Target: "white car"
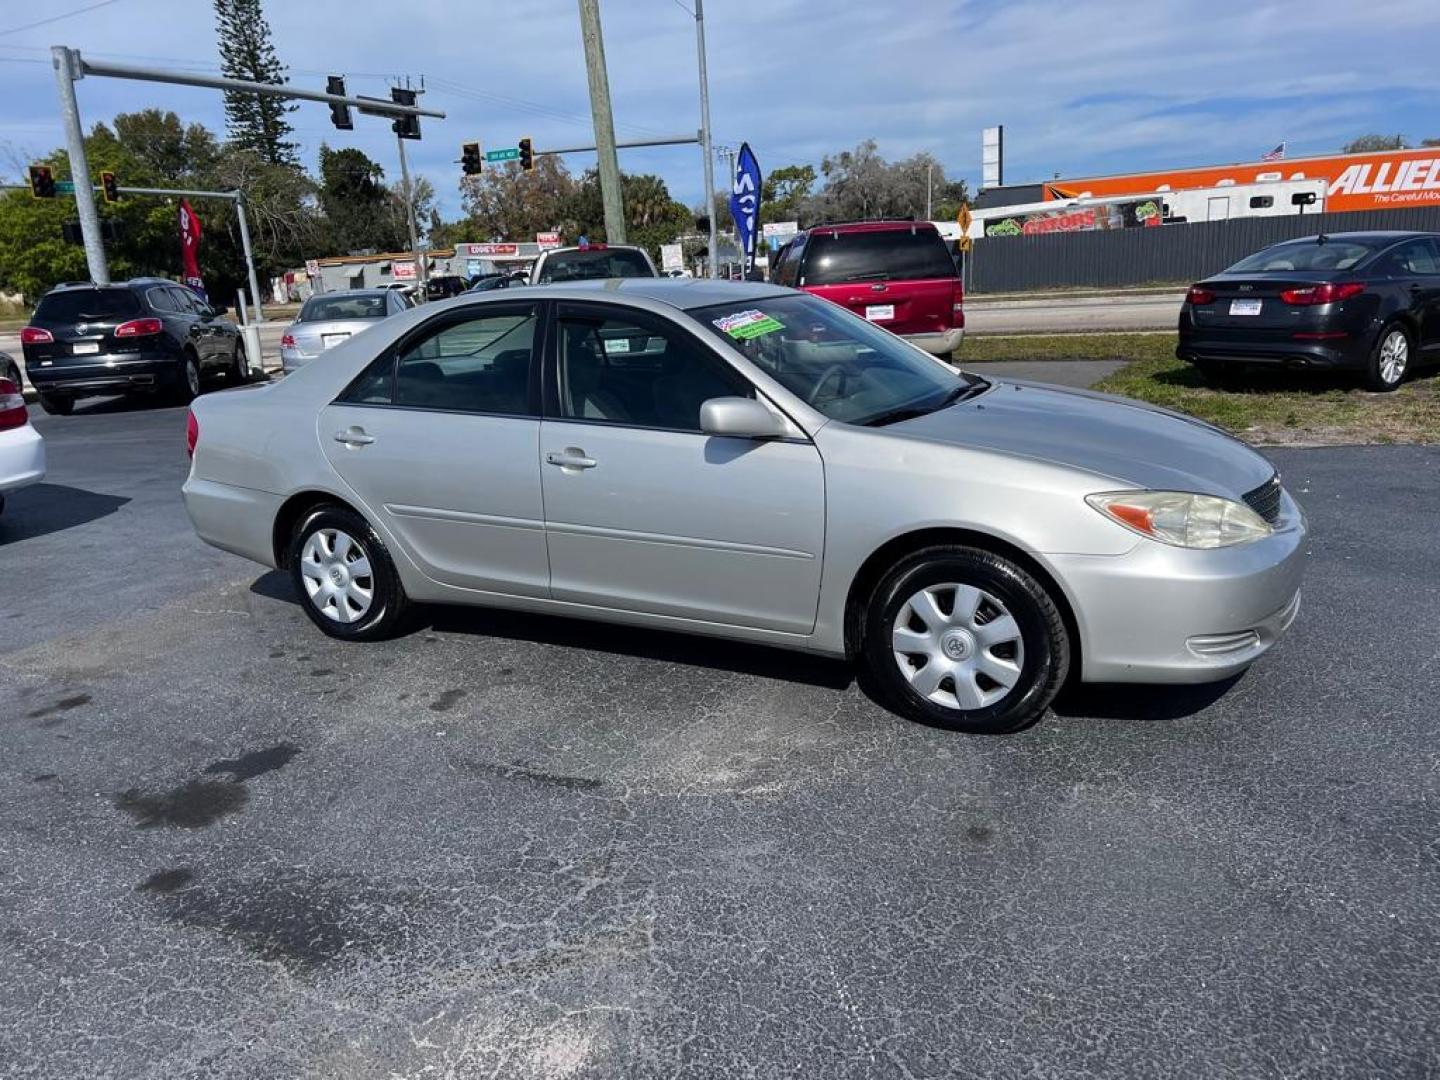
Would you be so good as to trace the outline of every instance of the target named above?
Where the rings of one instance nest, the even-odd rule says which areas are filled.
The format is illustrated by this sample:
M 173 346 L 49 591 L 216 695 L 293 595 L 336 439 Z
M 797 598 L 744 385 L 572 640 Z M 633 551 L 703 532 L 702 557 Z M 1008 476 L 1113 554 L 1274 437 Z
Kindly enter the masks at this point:
M 0 378 L 0 513 L 4 508 L 8 492 L 42 481 L 45 473 L 45 455 L 43 439 L 31 426 L 21 387 L 9 378 Z
M 586 280 L 622 278 L 656 278 L 660 276 L 647 252 L 639 246 L 596 243 L 583 246 L 555 248 L 543 251 L 531 268 L 529 284 L 571 283 Z

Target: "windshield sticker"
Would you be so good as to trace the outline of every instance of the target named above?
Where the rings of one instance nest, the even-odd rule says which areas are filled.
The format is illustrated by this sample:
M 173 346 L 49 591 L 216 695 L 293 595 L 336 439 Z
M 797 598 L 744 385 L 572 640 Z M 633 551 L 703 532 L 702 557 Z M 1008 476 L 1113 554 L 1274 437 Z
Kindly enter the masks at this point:
M 713 325 L 733 338 L 744 340 L 766 335 L 784 329 L 783 324 L 773 316 L 755 309 L 751 309 L 713 320 Z

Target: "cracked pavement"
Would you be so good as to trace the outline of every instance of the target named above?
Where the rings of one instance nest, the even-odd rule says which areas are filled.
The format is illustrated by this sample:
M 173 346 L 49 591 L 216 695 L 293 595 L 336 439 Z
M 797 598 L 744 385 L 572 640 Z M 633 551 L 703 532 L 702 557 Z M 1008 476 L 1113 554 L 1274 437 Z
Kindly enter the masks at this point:
M 1035 730 L 1005 738 L 965 737 L 906 724 L 869 702 L 842 665 L 764 649 L 550 619 L 443 608 L 405 639 L 347 646 L 318 634 L 295 604 L 287 578 L 199 545 L 182 513 L 183 411 L 100 407 L 37 421 L 51 452 L 47 485 L 16 494 L 0 524 L 0 1067 L 6 1077 L 1254 1077 L 1428 1076 L 1440 1072 L 1440 736 L 1434 699 L 1440 680 L 1440 451 L 1396 446 L 1274 452 L 1315 528 L 1305 607 L 1289 638 L 1237 684 L 1215 689 L 1083 688 Z

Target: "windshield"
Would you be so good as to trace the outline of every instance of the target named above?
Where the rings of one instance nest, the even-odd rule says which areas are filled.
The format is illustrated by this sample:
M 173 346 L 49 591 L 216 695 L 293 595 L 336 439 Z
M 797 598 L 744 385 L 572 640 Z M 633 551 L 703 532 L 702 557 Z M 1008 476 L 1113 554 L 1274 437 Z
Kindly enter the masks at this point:
M 386 297 L 382 294 L 351 295 L 311 297 L 302 308 L 297 321 L 302 322 L 378 319 L 386 316 Z
M 943 240 L 933 228 L 897 228 L 851 232 L 814 230 L 805 249 L 801 285 L 810 286 L 866 280 L 916 280 L 956 277 L 956 269 Z
M 1371 254 L 1376 248 L 1351 240 L 1318 242 L 1313 238 L 1304 241 L 1279 244 L 1243 259 L 1229 268 L 1225 273 L 1240 273 L 1339 270 L 1349 269 Z
M 787 295 L 695 309 L 688 312 L 709 330 L 822 414 L 847 423 L 881 425 L 933 411 L 973 390 L 978 391 L 989 383 L 955 371 L 890 334 L 831 302 L 813 296 Z
M 40 300 L 35 313 L 35 321 L 60 324 L 84 321 L 100 321 L 140 314 L 139 301 L 128 288 L 98 288 L 94 289 L 73 289 L 46 295 Z
M 639 251 L 627 249 L 596 248 L 592 249 L 558 252 L 544 259 L 538 281 L 544 283 L 616 278 L 652 277 L 656 276 L 646 259 Z

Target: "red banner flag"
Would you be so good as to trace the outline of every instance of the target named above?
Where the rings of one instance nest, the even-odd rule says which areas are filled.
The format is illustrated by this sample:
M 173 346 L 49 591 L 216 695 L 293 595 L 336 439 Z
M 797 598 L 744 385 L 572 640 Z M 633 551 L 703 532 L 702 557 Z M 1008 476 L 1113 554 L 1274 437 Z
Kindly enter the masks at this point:
M 195 214 L 187 200 L 182 200 L 179 209 L 179 222 L 182 253 L 183 273 L 186 284 L 204 296 L 205 294 L 198 263 L 198 250 L 202 234 L 202 228 L 200 220 Z

